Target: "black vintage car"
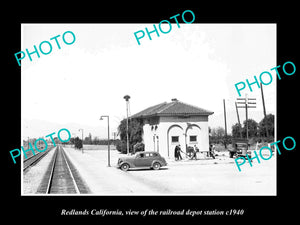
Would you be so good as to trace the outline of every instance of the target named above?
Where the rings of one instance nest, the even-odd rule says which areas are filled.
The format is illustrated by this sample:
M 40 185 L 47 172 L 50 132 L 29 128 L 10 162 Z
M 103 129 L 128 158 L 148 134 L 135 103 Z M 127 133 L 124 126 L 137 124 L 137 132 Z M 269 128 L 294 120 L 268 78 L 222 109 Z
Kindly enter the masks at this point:
M 161 166 L 166 166 L 167 164 L 165 159 L 157 152 L 152 152 L 148 151 L 150 152 L 139 152 L 132 156 L 122 157 L 118 159 L 118 163 L 117 167 L 123 170 L 124 171 L 126 171 L 131 168 L 152 168 L 155 170 L 159 170 Z
M 247 160 L 246 153 L 251 159 L 251 151 L 247 149 L 249 149 L 249 143 L 247 139 L 243 138 L 234 138 L 236 139 L 232 139 L 232 143 L 233 149 L 229 150 L 229 156 L 230 158 L 245 157 Z

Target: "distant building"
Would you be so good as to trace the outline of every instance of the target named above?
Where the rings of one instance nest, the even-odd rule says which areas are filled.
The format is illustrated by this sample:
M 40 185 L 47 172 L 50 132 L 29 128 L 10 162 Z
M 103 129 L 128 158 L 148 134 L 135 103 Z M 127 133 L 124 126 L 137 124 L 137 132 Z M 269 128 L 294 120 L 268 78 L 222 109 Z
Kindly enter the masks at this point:
M 170 103 L 165 102 L 148 108 L 130 117 L 143 119 L 144 124 L 143 129 L 143 138 L 146 151 L 157 151 L 163 156 L 171 158 L 174 158 L 174 150 L 176 145 L 180 144 L 182 151 L 186 152 L 187 146 L 192 146 L 196 145 L 200 151 L 209 151 L 209 145 L 208 116 L 213 114 L 213 112 L 194 106 L 181 102 L 176 99 L 172 99 Z

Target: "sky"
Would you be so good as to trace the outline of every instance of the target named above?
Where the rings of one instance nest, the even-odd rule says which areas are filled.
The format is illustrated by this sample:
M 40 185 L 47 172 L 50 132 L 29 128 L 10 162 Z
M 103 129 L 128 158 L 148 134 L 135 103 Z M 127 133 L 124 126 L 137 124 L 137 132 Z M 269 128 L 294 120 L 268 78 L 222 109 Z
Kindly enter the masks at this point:
M 220 126 L 224 127 L 223 110 L 223 99 L 225 99 L 227 120 L 227 131 L 231 133 L 231 126 L 237 122 L 235 107 L 236 98 L 239 97 L 234 85 L 239 82 L 254 81 L 254 76 L 258 77 L 264 71 L 268 71 L 275 77 L 275 71 L 269 70 L 276 66 L 276 24 L 185 24 L 181 22 L 179 28 L 172 22 L 172 30 L 166 34 L 160 33 L 159 38 L 155 33 L 151 33 L 152 41 L 146 36 L 140 40 L 141 45 L 137 44 L 134 33 L 145 28 L 152 29 L 154 24 L 22 24 L 21 52 L 28 48 L 29 52 L 34 50 L 33 45 L 39 46 L 42 41 L 49 41 L 52 45 L 52 52 L 47 55 L 40 54 L 40 59 L 33 53 L 31 62 L 27 55 L 22 61 L 21 71 L 22 93 L 21 99 L 22 109 L 22 137 L 35 136 L 44 136 L 65 127 L 74 135 L 80 135 L 79 128 L 85 129 L 84 136 L 91 132 L 94 137 L 106 138 L 107 132 L 107 122 L 98 120 L 101 115 L 109 115 L 111 132 L 116 131 L 120 121 L 126 117 L 126 103 L 123 97 L 130 94 L 130 111 L 132 115 L 148 107 L 164 102 L 170 102 L 172 98 L 176 98 L 180 101 L 215 112 L 209 119 L 209 126 L 213 128 Z M 250 98 L 256 98 L 257 109 L 249 109 L 249 117 L 259 122 L 263 117 L 261 90 L 253 84 L 253 91 L 246 90 L 242 92 L 244 98 L 246 93 Z M 263 87 L 267 113 L 276 114 L 276 78 L 271 84 Z M 62 41 L 61 37 L 65 31 L 72 31 L 75 35 L 76 39 L 73 44 L 67 45 Z M 61 49 L 57 48 L 55 41 L 49 39 L 58 35 Z M 245 120 L 245 110 L 240 110 L 241 121 Z M 44 52 L 48 47 L 44 46 Z M 71 37 L 66 35 L 66 39 Z

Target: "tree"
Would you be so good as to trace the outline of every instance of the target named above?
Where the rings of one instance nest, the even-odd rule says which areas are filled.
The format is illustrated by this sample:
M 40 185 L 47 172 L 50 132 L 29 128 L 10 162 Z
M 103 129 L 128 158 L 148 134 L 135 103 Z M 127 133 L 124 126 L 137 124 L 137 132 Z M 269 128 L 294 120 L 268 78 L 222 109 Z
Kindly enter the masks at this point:
M 140 151 L 144 151 L 145 147 L 144 143 L 140 142 L 136 143 L 133 147 L 133 152 L 135 153 Z
M 93 142 L 94 145 L 96 145 L 100 144 L 100 139 L 98 137 L 94 137 Z
M 55 144 L 60 144 L 61 143 L 59 139 L 57 138 L 59 137 L 54 137 L 54 140 Z
M 220 127 L 210 129 L 210 138 L 209 142 L 211 143 L 215 143 L 217 144 L 221 143 L 222 144 L 227 148 L 227 144 L 230 144 L 232 136 L 227 134 L 225 137 L 225 130 L 224 128 L 219 126 Z
M 273 114 L 269 114 L 261 120 L 258 125 L 258 131 L 260 136 L 263 137 L 267 137 L 267 129 L 268 131 L 268 135 L 272 137 L 274 137 L 274 116 Z
M 249 139 L 251 137 L 257 137 L 258 135 L 258 124 L 255 120 L 251 119 L 248 119 L 248 135 Z M 242 136 L 246 138 L 247 134 L 246 136 L 246 130 L 247 128 L 246 123 L 246 119 L 243 123 Z
M 133 147 L 135 144 L 143 141 L 142 137 L 143 131 L 143 122 L 141 119 L 133 118 L 135 119 L 130 119 L 128 124 L 129 142 L 129 152 L 131 152 L 133 151 Z M 123 153 L 126 153 L 127 151 L 127 120 L 125 119 L 123 119 L 120 124 L 118 128 L 118 132 L 120 137 L 120 141 L 117 142 L 116 145 L 117 150 Z
M 232 128 L 232 134 L 233 138 L 239 138 L 241 137 L 242 127 L 239 123 L 237 123 L 233 125 Z
M 88 137 L 85 137 L 84 142 L 84 144 L 92 144 L 92 136 L 90 132 Z
M 225 132 L 224 128 L 220 127 L 216 127 L 218 128 L 212 128 L 211 131 L 211 138 L 210 142 L 215 143 L 219 143 L 223 141 L 224 140 L 222 140 L 225 134 Z
M 216 131 L 216 135 L 218 138 L 222 138 L 225 134 L 225 129 L 221 127 L 217 127 L 215 133 Z
M 251 119 L 248 120 L 248 135 L 249 139 L 251 139 L 255 141 L 261 141 L 272 142 L 274 137 L 274 115 L 270 114 L 269 114 L 258 123 L 255 120 Z M 242 138 L 246 138 L 246 121 L 243 122 L 243 127 L 242 127 L 237 123 L 232 126 L 232 134 L 233 138 L 238 138 L 240 137 L 240 133 L 238 132 L 242 131 Z M 267 139 L 267 132 L 266 132 L 268 128 L 268 131 L 269 136 Z
M 75 145 L 75 149 L 81 149 L 83 147 L 82 142 L 81 138 L 80 140 L 79 137 L 77 137 L 74 139 Z
M 122 140 L 116 140 L 115 142 L 116 148 L 118 151 L 124 154 L 128 153 L 127 152 L 127 145 L 126 141 Z

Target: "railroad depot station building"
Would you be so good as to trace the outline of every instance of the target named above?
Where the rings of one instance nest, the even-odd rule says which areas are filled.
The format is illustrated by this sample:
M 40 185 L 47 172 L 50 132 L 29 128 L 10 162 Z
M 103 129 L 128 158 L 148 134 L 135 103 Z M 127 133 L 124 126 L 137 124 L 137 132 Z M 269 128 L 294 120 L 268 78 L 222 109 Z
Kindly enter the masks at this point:
M 194 106 L 181 102 L 176 99 L 172 99 L 170 103 L 165 102 L 148 108 L 131 116 L 131 118 L 138 118 L 142 119 L 144 123 L 143 130 L 143 139 L 146 151 L 158 151 L 163 157 L 174 158 L 174 150 L 176 145 L 180 144 L 182 152 L 186 152 L 187 146 L 192 146 L 196 145 L 199 149 L 200 152 L 209 151 L 209 145 L 208 116 L 213 114 L 213 112 Z

